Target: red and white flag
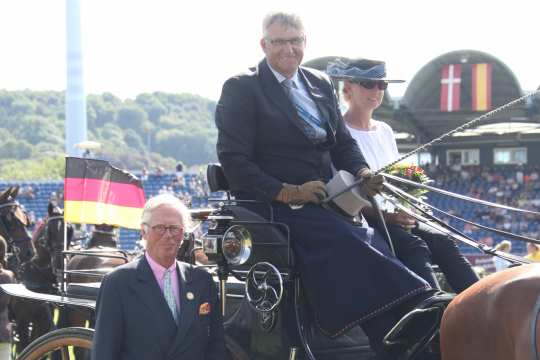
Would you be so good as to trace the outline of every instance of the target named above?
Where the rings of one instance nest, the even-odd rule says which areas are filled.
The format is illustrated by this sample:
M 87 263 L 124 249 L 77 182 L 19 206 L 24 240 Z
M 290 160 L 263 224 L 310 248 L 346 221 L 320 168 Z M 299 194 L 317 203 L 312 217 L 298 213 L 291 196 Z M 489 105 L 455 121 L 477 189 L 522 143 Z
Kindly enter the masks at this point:
M 461 75 L 461 64 L 448 64 L 443 66 L 441 71 L 440 112 L 452 112 L 460 110 L 460 97 Z

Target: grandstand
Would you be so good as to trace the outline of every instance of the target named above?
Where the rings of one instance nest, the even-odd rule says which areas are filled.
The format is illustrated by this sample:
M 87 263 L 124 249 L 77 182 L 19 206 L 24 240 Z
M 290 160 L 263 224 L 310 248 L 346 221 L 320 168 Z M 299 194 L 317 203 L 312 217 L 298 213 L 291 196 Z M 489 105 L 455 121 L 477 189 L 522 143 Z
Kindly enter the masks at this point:
M 452 167 L 439 168 L 434 177 L 436 186 L 457 193 L 497 203 L 535 211 L 540 209 L 539 203 L 540 187 L 537 181 L 539 172 L 538 167 L 520 166 L 502 166 L 497 168 L 477 166 Z M 429 203 L 444 211 L 487 226 L 522 235 L 537 238 L 540 227 L 538 221 L 533 221 L 533 217 L 508 211 L 503 209 L 493 209 L 437 194 L 429 194 Z M 492 245 L 504 239 L 501 235 L 478 229 L 441 214 L 439 215 L 450 224 L 478 241 L 487 245 Z M 520 241 L 514 241 L 512 249 L 515 254 L 526 254 L 525 243 Z M 472 248 L 465 246 L 461 249 L 466 253 L 474 253 Z
M 454 192 L 502 204 L 540 211 L 540 198 L 539 167 L 529 166 L 515 166 L 511 165 L 495 167 L 481 166 L 455 166 L 449 167 L 430 167 L 427 171 L 434 182 L 434 186 Z M 531 220 L 528 216 L 515 214 L 505 211 L 496 211 L 467 202 L 437 194 L 428 194 L 428 202 L 444 211 L 488 226 L 515 233 L 536 237 L 540 229 L 540 222 Z M 204 207 L 208 206 L 208 191 L 203 176 L 191 174 L 183 175 L 184 183 L 176 181 L 176 174 L 170 173 L 161 175 L 150 175 L 142 182 L 147 198 L 163 192 L 171 192 L 182 198 L 194 208 Z M 63 182 L 57 181 L 47 182 L 0 182 L 0 189 L 13 185 L 19 185 L 23 190 L 29 186 L 34 189 L 35 198 L 31 199 L 21 194 L 18 199 L 28 212 L 33 212 L 37 221 L 46 216 L 47 205 L 52 194 L 63 194 Z M 502 236 L 477 229 L 440 214 L 441 218 L 445 219 L 453 226 L 480 242 L 492 245 L 502 240 Z M 140 233 L 136 230 L 120 229 L 120 248 L 128 250 L 134 249 Z M 524 242 L 513 241 L 513 253 L 523 255 L 526 251 Z M 464 244 L 460 249 L 469 256 L 479 252 Z

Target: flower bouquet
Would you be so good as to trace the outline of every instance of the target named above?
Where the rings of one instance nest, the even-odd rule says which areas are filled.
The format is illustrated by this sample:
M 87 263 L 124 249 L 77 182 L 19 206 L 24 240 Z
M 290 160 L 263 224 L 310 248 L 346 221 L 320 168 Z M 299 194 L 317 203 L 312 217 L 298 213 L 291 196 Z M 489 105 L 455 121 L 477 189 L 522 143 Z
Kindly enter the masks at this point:
M 389 169 L 387 171 L 388 174 L 403 178 L 417 183 L 426 185 L 433 182 L 421 167 L 411 164 L 404 164 L 401 163 L 394 165 Z M 428 191 L 428 190 L 411 186 L 400 182 L 386 179 L 394 185 L 398 187 L 402 190 L 413 196 L 421 199 L 425 199 L 425 195 Z

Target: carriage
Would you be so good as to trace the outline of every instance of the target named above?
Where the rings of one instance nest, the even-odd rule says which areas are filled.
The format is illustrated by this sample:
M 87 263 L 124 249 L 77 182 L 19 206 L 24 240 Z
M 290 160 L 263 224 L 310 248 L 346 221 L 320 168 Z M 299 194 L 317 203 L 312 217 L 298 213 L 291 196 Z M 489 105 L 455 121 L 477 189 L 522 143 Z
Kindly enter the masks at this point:
M 209 228 L 200 245 L 193 237 L 184 240 L 187 245 L 179 255 L 193 262 L 193 253 L 201 249 L 212 264 L 207 266 L 219 287 L 222 311 L 224 315 L 225 339 L 228 358 L 236 360 L 255 359 L 372 359 L 374 355 L 370 348 L 367 338 L 358 325 L 336 339 L 331 339 L 322 334 L 313 321 L 309 303 L 302 290 L 302 280 L 295 265 L 295 257 L 291 247 L 287 226 L 274 220 L 269 205 L 267 217 L 262 217 L 246 209 L 242 201 L 231 199 L 227 192 L 228 184 L 219 165 L 210 165 L 208 169 L 208 181 L 211 191 L 226 191 L 227 197 L 216 200 L 211 209 L 197 209 L 190 211 L 194 220 L 207 222 Z M 82 283 L 65 281 L 67 277 L 81 274 L 98 279 L 104 273 L 93 269 L 75 270 L 62 269 L 59 287 L 55 293 L 34 292 L 21 284 L 1 284 L 1 290 L 15 298 L 28 300 L 32 302 L 51 304 L 62 309 L 71 309 L 92 314 L 95 308 L 95 302 L 100 282 Z M 40 359 L 54 352 L 58 359 L 69 359 L 91 348 L 93 334 L 91 317 L 88 327 L 66 327 L 48 332 L 33 341 L 18 353 L 17 359 Z M 408 344 L 407 359 L 415 359 L 420 352 L 428 353 L 434 358 L 439 358 L 438 342 L 439 322 L 445 308 L 445 304 L 429 304 L 416 315 L 427 317 L 432 324 L 429 331 L 414 339 L 414 343 Z M 63 256 L 81 255 L 99 257 L 110 257 L 128 260 L 124 253 L 111 254 L 97 251 L 87 252 L 75 252 L 64 246 Z M 409 330 L 406 318 L 390 337 L 394 341 Z M 17 205 L 12 195 L 1 209 L 14 211 Z M 2 214 L 2 225 L 11 231 L 15 226 L 5 226 L 6 222 Z M 420 215 L 416 214 L 417 220 L 428 221 Z M 452 232 L 440 225 L 442 231 Z M 393 189 L 399 195 L 399 189 Z
M 240 201 L 219 198 L 212 209 L 191 210 L 193 220 L 208 222 L 208 231 L 199 244 L 193 237 L 186 238 L 179 254 L 183 260 L 194 262 L 193 253 L 201 247 L 212 265 L 205 265 L 212 273 L 221 293 L 222 309 L 226 334 L 226 348 L 230 359 L 276 359 L 285 358 L 350 359 L 367 359 L 373 357 L 367 338 L 358 326 L 346 336 L 333 340 L 326 338 L 311 323 L 308 304 L 302 294 L 301 280 L 296 268 L 286 225 L 274 221 L 271 216 L 266 219 L 245 209 Z M 16 298 L 50 304 L 61 309 L 75 309 L 80 312 L 94 312 L 99 282 L 80 283 L 63 280 L 74 275 L 90 276 L 97 280 L 103 273 L 94 269 L 75 270 L 63 269 L 57 293 L 44 293 L 30 290 L 23 284 L 1 284 L 2 291 Z M 51 331 L 36 339 L 19 352 L 17 359 L 39 359 L 52 352 L 59 353 L 61 359 L 69 359 L 70 355 L 91 347 L 93 334 L 92 328 L 76 327 L 66 327 Z M 209 165 L 208 179 L 211 191 L 227 191 L 227 184 L 220 167 L 216 165 Z M 110 253 L 67 250 L 67 245 L 63 252 L 64 256 L 82 255 L 100 257 L 125 257 L 122 253 Z

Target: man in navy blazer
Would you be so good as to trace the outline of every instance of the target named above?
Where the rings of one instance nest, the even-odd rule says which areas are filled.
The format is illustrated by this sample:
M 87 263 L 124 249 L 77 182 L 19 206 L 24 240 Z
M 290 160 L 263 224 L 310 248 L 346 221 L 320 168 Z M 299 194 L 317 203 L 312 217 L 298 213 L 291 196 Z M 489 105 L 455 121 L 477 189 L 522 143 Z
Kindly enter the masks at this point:
M 168 359 L 172 360 L 191 359 L 212 360 L 225 359 L 224 333 L 216 287 L 209 273 L 186 263 L 176 261 L 176 253 L 182 241 L 185 229 L 189 229 L 191 221 L 189 211 L 181 201 L 173 196 L 166 194 L 149 199 L 144 208 L 142 218 L 141 233 L 147 244 L 145 255 L 132 262 L 117 268 L 103 279 L 97 301 L 95 334 L 92 349 L 92 360 L 155 360 Z
M 418 303 L 430 286 L 395 258 L 385 255 L 372 246 L 366 230 L 355 225 L 337 213 L 320 205 L 326 195 L 325 184 L 332 178 L 332 165 L 364 179 L 363 191 L 374 195 L 382 186 L 382 178 L 372 175 L 362 154 L 346 129 L 340 113 L 333 86 L 323 73 L 300 66 L 306 42 L 303 25 L 299 17 L 293 14 L 272 13 L 263 20 L 263 34 L 260 44 L 266 56 L 256 67 L 243 74 L 232 77 L 225 82 L 216 110 L 215 120 L 218 130 L 217 153 L 232 192 L 238 199 L 256 199 L 271 203 L 274 221 L 287 225 L 306 293 L 315 316 L 315 321 L 326 335 L 336 337 L 358 324 L 363 326 L 373 346 L 383 359 L 382 338 L 408 308 L 410 303 Z M 258 212 L 268 219 L 268 206 L 264 205 Z M 257 212 L 253 203 L 242 204 Z

